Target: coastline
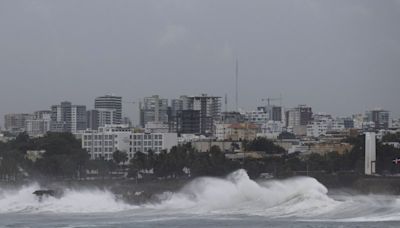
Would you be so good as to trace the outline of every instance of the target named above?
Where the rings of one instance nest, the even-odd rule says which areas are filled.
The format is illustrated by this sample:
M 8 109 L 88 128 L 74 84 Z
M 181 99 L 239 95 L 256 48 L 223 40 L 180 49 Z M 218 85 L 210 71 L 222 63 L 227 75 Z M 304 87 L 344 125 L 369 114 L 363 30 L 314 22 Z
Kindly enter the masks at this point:
M 130 204 L 134 204 L 138 205 L 148 203 L 156 203 L 160 200 L 158 196 L 166 192 L 177 192 L 194 179 L 185 179 L 148 180 L 142 180 L 136 183 L 136 180 L 118 179 L 81 180 L 34 181 L 18 182 L 0 182 L 0 188 L 9 190 L 16 189 L 24 186 L 36 183 L 43 189 L 96 189 L 111 191 L 117 198 Z M 313 177 L 326 187 L 329 191 L 333 191 L 343 189 L 359 194 L 379 194 L 400 195 L 400 177 L 384 176 L 363 176 L 352 173 L 327 174 L 322 172 L 320 173 L 309 173 L 308 177 Z M 283 180 L 307 175 L 298 174 L 284 178 L 275 178 L 269 180 Z M 255 182 L 269 181 L 265 179 L 256 179 Z

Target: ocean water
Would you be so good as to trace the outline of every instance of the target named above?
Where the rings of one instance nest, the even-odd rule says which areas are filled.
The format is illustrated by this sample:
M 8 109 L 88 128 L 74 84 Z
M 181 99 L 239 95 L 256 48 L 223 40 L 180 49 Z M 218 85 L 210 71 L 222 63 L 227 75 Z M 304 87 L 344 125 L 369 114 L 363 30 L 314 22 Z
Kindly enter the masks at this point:
M 93 189 L 79 190 L 66 190 L 60 199 L 49 197 L 40 201 L 31 193 L 40 187 L 35 184 L 23 187 L 17 190 L 10 190 L 0 189 L 0 227 L 293 227 L 297 228 L 328 227 L 400 227 L 400 197 L 391 195 L 355 195 L 342 192 L 328 193 L 328 189 L 314 179 L 307 177 L 299 177 L 281 181 L 274 180 L 261 182 L 256 182 L 250 179 L 244 170 L 239 170 L 222 179 L 206 177 L 195 179 L 178 192 L 173 193 L 167 192 L 159 195 L 160 202 L 141 205 L 130 205 L 118 200 L 111 192 Z

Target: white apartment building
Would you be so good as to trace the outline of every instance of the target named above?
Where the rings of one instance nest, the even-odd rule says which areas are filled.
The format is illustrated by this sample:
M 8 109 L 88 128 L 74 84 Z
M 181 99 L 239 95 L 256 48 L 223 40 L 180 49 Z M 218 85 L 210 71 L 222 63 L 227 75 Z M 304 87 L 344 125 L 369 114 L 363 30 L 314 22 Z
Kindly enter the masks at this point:
M 158 152 L 165 150 L 169 151 L 172 147 L 178 145 L 178 140 L 177 133 L 131 133 L 130 138 L 130 144 L 129 153 L 143 152 L 145 153 L 149 151 Z
M 49 119 L 34 119 L 26 120 L 25 123 L 25 127 L 27 134 L 31 137 L 39 137 L 45 135 L 49 130 L 50 132 L 50 128 L 51 120 L 49 116 Z
M 325 135 L 328 133 L 326 132 L 335 131 L 341 131 L 345 129 L 344 122 L 339 119 L 333 119 L 330 115 L 322 114 L 316 114 L 318 115 L 314 115 L 314 119 L 311 123 L 307 125 L 307 136 L 309 137 L 313 137 L 317 138 L 321 136 L 321 135 Z
M 128 154 L 128 159 L 132 159 L 136 152 L 147 152 L 151 150 L 155 152 L 160 152 L 163 150 L 169 150 L 178 144 L 177 133 L 134 133 L 130 128 L 125 125 L 107 125 L 104 127 L 100 127 L 99 130 L 88 130 L 82 133 L 81 137 L 82 141 L 82 147 L 88 151 L 91 159 L 98 159 L 102 157 L 107 160 L 113 160 L 112 154 L 117 150 L 125 152 Z
M 128 153 L 128 157 L 132 158 L 134 153 L 130 153 L 130 137 L 132 133 L 130 129 L 123 125 L 108 125 L 102 128 L 101 126 L 98 130 L 88 130 L 83 133 L 81 137 L 82 141 L 82 148 L 88 151 L 91 159 L 96 159 L 103 158 L 107 160 L 111 160 L 113 152 L 117 150 L 123 151 Z

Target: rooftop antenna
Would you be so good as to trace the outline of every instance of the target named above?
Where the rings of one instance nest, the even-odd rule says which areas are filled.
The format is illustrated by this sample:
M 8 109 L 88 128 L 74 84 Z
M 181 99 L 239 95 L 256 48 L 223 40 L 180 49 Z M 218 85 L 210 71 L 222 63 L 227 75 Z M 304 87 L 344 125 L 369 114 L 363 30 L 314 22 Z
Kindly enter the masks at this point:
M 238 82 L 239 66 L 238 59 L 236 59 L 235 74 L 236 83 L 235 98 L 236 111 L 238 111 Z
M 228 97 L 226 93 L 225 95 L 225 113 L 227 113 L 228 109 Z

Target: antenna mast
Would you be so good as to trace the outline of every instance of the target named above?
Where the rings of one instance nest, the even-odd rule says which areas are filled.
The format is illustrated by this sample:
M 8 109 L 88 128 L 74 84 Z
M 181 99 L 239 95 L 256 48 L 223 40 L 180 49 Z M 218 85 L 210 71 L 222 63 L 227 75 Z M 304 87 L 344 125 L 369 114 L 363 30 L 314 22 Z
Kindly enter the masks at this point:
M 225 94 L 225 113 L 227 113 L 228 109 L 228 96 L 229 95 Z
M 238 104 L 238 80 L 239 68 L 238 59 L 236 59 L 236 63 L 235 72 L 236 80 L 235 97 L 236 111 L 239 111 Z

